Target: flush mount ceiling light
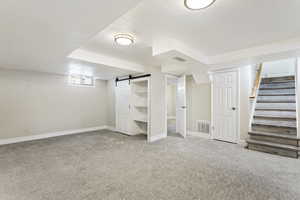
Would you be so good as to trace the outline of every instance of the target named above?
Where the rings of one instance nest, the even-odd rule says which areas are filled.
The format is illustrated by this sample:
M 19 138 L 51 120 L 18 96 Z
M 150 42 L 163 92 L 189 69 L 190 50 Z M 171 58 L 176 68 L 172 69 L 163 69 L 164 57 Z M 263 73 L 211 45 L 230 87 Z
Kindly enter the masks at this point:
M 128 46 L 134 43 L 134 39 L 133 36 L 132 36 L 128 34 L 118 34 L 114 36 L 114 41 L 118 44 L 124 46 Z
M 191 10 L 198 10 L 206 8 L 212 5 L 216 0 L 184 0 L 184 3 L 187 8 Z

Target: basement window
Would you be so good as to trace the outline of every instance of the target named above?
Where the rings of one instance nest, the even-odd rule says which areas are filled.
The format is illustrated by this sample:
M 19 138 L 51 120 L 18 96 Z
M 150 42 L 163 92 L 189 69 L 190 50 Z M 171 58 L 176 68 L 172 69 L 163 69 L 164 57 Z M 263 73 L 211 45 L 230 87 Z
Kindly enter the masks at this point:
M 82 86 L 93 87 L 95 86 L 95 82 L 93 77 L 92 76 L 78 75 L 70 75 L 69 78 L 69 84 L 75 86 Z

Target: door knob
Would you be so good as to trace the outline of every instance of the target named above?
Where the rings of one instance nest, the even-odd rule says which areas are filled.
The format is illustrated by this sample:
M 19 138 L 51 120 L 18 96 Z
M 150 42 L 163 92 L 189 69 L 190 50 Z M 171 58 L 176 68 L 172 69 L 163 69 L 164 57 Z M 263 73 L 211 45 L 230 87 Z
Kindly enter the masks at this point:
M 232 107 L 232 110 L 235 111 L 236 109 L 236 107 Z
M 186 109 L 186 106 L 181 106 L 182 109 Z

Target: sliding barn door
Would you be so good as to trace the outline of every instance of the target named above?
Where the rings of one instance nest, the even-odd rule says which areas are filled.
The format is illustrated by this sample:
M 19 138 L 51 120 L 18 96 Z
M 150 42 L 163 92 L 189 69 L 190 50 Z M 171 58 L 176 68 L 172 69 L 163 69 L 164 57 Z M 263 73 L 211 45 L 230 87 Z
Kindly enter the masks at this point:
M 222 73 L 217 73 L 213 75 L 213 138 L 219 140 L 235 143 L 237 143 L 238 136 L 237 132 L 238 122 L 238 114 L 237 109 L 238 101 L 237 103 L 238 96 L 237 98 L 238 92 L 238 72 L 226 72 Z
M 129 122 L 130 110 L 130 88 L 129 81 L 122 81 L 117 83 L 116 92 L 116 130 L 127 134 L 129 132 L 129 128 L 130 120 Z

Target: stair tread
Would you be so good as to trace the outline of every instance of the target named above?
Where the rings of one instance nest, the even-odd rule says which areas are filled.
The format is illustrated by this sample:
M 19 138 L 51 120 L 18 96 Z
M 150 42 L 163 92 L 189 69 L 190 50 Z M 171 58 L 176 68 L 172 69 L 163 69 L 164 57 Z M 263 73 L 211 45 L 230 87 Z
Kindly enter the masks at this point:
M 259 131 L 249 131 L 250 136 L 251 134 L 263 136 L 273 137 L 280 138 L 295 140 L 300 140 L 299 138 L 297 138 L 296 132 L 294 135 L 290 135 L 278 133 L 261 132 Z
M 278 88 L 293 87 L 295 87 L 295 82 L 289 82 L 287 83 L 263 83 L 261 84 L 259 89 L 266 88 L 271 88 L 269 89 L 273 88 L 271 89 L 275 88 L 277 89 Z
M 288 83 L 295 83 L 295 80 L 277 80 L 276 82 L 276 80 L 264 82 L 265 81 L 267 80 L 262 80 L 262 84 L 273 84 Z
M 294 81 L 295 80 L 295 76 L 291 75 L 287 76 L 283 76 L 273 77 L 265 77 L 261 79 L 264 81 L 268 81 L 272 80 L 273 81 L 277 81 L 282 80 L 280 81 L 285 80 L 289 80 Z
M 278 94 L 276 95 L 285 94 L 294 94 L 295 96 L 295 89 L 270 89 L 272 90 L 268 89 L 270 90 L 264 89 L 266 90 L 260 90 L 258 91 L 258 95 L 273 94 Z
M 257 102 L 256 107 L 256 109 L 266 109 L 264 110 L 271 109 L 276 109 L 291 110 L 295 110 L 296 108 L 296 104 L 294 103 L 273 103 L 275 104 L 271 103 L 272 104 L 268 103 L 265 103 Z
M 257 108 L 254 110 L 259 111 L 297 111 L 294 109 L 283 109 L 277 108 L 279 109 L 273 108 L 265 108 L 267 109 L 261 108 Z
M 260 95 L 256 98 L 259 100 L 291 100 L 295 101 L 295 95 L 288 95 L 290 96 L 283 95 L 278 95 L 266 96 Z
M 290 128 L 295 129 L 296 127 L 296 120 L 284 121 L 275 120 L 259 119 L 254 119 L 252 123 L 254 125 L 259 125 L 268 126 L 279 127 Z
M 259 90 L 274 90 L 287 89 L 295 89 L 295 86 L 289 87 L 291 86 L 282 86 L 282 87 L 268 88 L 259 88 Z
M 256 114 L 255 113 L 254 118 L 263 118 L 268 119 L 281 120 L 279 119 L 286 120 L 296 120 L 296 116 L 282 116 L 270 115 Z
M 296 101 L 294 100 L 257 100 L 257 103 L 296 103 Z
M 282 96 L 295 96 L 295 93 L 270 93 L 268 94 L 258 94 L 258 97 L 263 96 L 261 97 L 270 96 L 279 96 L 277 97 Z
M 291 145 L 287 145 L 275 143 L 268 142 L 255 140 L 249 139 L 246 140 L 248 144 L 249 143 L 253 144 L 266 146 L 278 148 L 282 149 L 291 150 L 296 152 L 299 151 L 299 148 Z

